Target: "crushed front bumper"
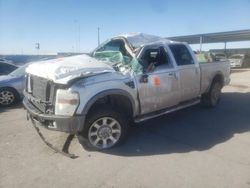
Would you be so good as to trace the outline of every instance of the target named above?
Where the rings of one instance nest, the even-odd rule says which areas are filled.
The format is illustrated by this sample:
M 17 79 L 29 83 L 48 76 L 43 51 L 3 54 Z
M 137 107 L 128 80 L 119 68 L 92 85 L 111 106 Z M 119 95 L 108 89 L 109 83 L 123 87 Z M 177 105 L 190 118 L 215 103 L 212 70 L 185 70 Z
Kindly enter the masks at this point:
M 75 134 L 83 130 L 84 120 L 85 122 L 85 116 L 64 116 L 45 114 L 43 113 L 34 106 L 32 104 L 26 97 L 23 100 L 24 107 L 26 108 L 27 112 L 27 118 L 31 120 L 34 126 L 42 126 L 48 129 L 57 131 L 66 132 L 71 134 Z

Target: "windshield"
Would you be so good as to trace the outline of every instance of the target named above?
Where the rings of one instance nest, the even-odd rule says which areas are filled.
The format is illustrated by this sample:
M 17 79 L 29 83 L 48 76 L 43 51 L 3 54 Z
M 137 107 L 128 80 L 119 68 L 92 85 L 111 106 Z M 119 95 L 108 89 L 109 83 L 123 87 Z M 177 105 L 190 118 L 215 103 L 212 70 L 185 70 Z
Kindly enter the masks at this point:
M 241 55 L 234 55 L 229 58 L 233 59 L 242 59 L 244 57 Z
M 28 65 L 27 63 L 26 65 L 24 65 L 18 68 L 14 71 L 10 73 L 11 76 L 20 77 L 20 76 L 24 76 L 25 75 L 25 71 Z
M 130 54 L 127 50 L 125 46 L 125 42 L 121 39 L 114 39 L 106 42 L 101 45 L 92 53 L 92 57 L 102 62 L 110 65 L 117 71 L 125 72 L 128 71 L 132 70 L 135 74 L 143 72 L 142 71 L 142 66 L 138 63 L 137 59 Z
M 121 52 L 117 51 L 112 51 L 107 50 L 107 51 L 94 52 L 96 53 L 92 56 L 97 59 L 98 59 L 98 60 L 108 64 L 113 65 L 119 63 L 127 64 L 126 63 L 126 61 L 129 61 L 129 58 L 125 56 L 123 56 Z

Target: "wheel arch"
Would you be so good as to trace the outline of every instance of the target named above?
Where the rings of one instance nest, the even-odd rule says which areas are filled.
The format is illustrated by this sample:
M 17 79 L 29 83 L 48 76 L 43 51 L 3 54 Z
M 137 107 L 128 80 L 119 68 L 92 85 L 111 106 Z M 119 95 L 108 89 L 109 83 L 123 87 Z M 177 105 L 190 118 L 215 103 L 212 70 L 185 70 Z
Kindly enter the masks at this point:
M 9 86 L 2 86 L 4 87 L 0 87 L 0 90 L 5 89 L 13 90 L 18 97 L 20 97 L 19 93 L 16 89 L 16 88 Z
M 4 87 L 0 87 L 0 92 L 2 90 L 6 90 L 13 91 L 14 97 L 15 97 L 13 103 L 9 104 L 11 105 L 21 100 L 21 97 L 18 91 L 13 87 L 7 86 L 2 86 Z
M 214 82 L 217 81 L 223 86 L 224 84 L 224 77 L 222 73 L 221 72 L 217 72 L 213 77 L 213 78 L 210 85 Z
M 127 91 L 120 89 L 110 89 L 101 92 L 93 96 L 87 103 L 83 109 L 81 114 L 87 115 L 94 107 L 94 105 L 98 105 L 100 103 L 108 103 L 112 105 L 117 107 L 121 105 L 123 108 L 124 106 L 127 111 L 128 109 L 128 115 L 133 117 L 135 113 L 135 102 L 131 94 L 130 95 Z
M 218 81 L 221 85 L 222 87 L 224 84 L 224 77 L 222 72 L 219 71 L 217 72 L 213 75 L 208 88 L 207 91 L 208 92 L 215 81 Z

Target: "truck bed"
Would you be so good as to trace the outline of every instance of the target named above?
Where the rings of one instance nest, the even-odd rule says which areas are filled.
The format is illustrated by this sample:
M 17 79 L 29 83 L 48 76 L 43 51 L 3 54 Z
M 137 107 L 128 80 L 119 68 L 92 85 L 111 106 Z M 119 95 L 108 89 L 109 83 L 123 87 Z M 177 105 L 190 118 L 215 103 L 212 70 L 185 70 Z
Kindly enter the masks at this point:
M 201 94 L 202 94 L 208 91 L 210 85 L 213 78 L 214 78 L 215 74 L 219 73 L 223 76 L 224 80 L 224 85 L 227 85 L 230 81 L 229 77 L 230 73 L 230 65 L 229 61 L 214 61 L 216 62 L 208 63 L 200 63 L 201 77 Z

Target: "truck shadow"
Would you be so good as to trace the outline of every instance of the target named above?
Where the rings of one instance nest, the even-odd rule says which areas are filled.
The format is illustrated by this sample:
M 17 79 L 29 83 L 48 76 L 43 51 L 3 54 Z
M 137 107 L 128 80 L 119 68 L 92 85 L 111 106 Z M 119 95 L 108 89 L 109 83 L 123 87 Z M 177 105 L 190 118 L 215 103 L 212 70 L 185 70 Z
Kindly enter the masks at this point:
M 6 112 L 10 111 L 14 109 L 23 108 L 23 106 L 22 102 L 18 102 L 18 103 L 13 105 L 9 107 L 6 107 L 0 106 L 0 113 L 5 112 Z
M 138 156 L 153 155 L 177 153 L 182 153 L 194 151 L 201 151 L 206 150 L 218 144 L 225 142 L 234 136 L 234 134 L 238 134 L 250 131 L 250 93 L 223 93 L 220 104 L 216 108 L 210 109 L 200 107 L 199 105 L 157 118 L 145 122 L 132 127 L 126 143 L 119 147 L 109 150 L 105 153 L 122 156 Z

